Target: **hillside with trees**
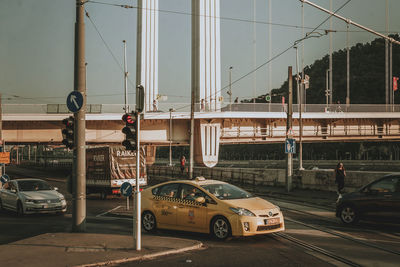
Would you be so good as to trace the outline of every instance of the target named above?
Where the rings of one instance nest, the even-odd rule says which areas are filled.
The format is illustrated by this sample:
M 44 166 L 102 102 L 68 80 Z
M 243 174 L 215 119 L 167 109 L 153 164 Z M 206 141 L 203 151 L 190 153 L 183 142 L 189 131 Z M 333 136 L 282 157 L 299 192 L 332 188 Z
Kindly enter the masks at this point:
M 370 43 L 363 44 L 359 43 L 350 48 L 350 102 L 354 104 L 385 104 L 385 41 L 381 38 L 374 40 Z M 326 71 L 329 65 L 329 55 L 325 55 L 322 59 L 317 60 L 312 64 L 304 68 L 304 73 L 310 77 L 310 85 L 307 91 L 307 104 L 324 104 L 326 101 L 325 93 L 326 81 Z M 332 53 L 333 61 L 333 102 L 346 103 L 346 90 L 347 72 L 346 67 L 347 63 L 347 51 L 344 49 Z M 392 48 L 393 54 L 392 58 L 393 62 L 393 76 L 400 77 L 400 45 L 393 44 Z M 279 89 L 272 89 L 272 102 L 280 103 L 283 95 L 287 100 L 288 88 L 288 83 L 286 80 Z M 297 102 L 296 84 L 293 75 L 294 93 L 293 102 Z M 400 90 L 395 92 L 395 103 L 400 103 Z M 265 102 L 265 95 L 261 95 L 255 101 L 260 103 Z M 390 36 L 396 40 L 400 40 L 399 34 Z M 252 102 L 252 100 L 244 100 L 241 102 Z

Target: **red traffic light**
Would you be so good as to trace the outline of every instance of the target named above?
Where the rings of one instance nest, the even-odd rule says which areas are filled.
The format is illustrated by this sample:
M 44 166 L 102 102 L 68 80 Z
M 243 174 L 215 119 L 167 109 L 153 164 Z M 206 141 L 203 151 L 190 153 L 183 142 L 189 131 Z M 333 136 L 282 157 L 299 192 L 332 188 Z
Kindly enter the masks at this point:
M 74 117 L 70 116 L 71 117 L 65 118 L 62 122 L 63 124 L 68 127 L 72 127 L 74 123 Z
M 127 113 L 123 115 L 122 118 L 123 121 L 128 124 L 132 124 L 136 121 L 136 117 L 134 113 L 130 114 L 127 114 Z

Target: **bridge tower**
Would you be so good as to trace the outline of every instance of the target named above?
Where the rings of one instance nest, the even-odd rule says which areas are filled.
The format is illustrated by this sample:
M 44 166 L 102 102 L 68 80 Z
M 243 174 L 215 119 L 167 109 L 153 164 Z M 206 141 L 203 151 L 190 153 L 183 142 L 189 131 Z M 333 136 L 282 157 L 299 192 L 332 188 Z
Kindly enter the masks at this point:
M 154 111 L 156 107 L 152 103 L 157 103 L 158 87 L 158 18 L 159 14 L 158 9 L 158 0 L 138 0 L 137 25 L 137 44 L 136 77 L 137 85 L 143 85 L 145 92 L 144 112 L 149 111 Z
M 220 48 L 220 0 L 192 0 L 192 89 L 196 105 L 195 110 L 202 112 L 217 112 L 221 110 L 221 71 Z M 201 120 L 195 124 L 195 138 L 194 155 L 196 163 L 203 164 L 208 167 L 212 167 L 216 165 L 218 160 L 220 133 L 220 123 L 214 123 L 211 121 Z

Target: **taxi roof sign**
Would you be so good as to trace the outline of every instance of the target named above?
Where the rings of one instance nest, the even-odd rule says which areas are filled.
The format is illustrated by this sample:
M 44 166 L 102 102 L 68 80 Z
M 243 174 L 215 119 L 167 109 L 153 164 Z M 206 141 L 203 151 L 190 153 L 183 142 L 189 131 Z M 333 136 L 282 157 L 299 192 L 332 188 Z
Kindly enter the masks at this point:
M 200 181 L 205 181 L 206 180 L 205 177 L 201 176 L 198 177 L 197 178 L 196 176 L 195 181 L 199 182 Z

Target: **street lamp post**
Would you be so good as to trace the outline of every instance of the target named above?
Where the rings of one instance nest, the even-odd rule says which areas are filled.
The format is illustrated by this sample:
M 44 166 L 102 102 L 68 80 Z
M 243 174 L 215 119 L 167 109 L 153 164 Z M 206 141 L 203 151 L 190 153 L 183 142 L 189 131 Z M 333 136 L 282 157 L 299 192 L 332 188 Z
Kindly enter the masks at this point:
M 229 98 L 229 104 L 230 102 L 229 107 L 231 108 L 229 108 L 231 112 L 232 96 L 232 87 L 231 89 L 232 83 L 232 71 L 233 67 L 231 65 L 229 68 L 229 92 L 228 90 Z
M 304 170 L 302 160 L 302 134 L 303 130 L 302 117 L 302 85 L 301 78 L 299 73 L 298 58 L 298 48 L 299 47 L 295 46 L 294 47 L 296 51 L 296 78 L 297 88 L 299 116 L 299 170 Z
M 169 166 L 172 166 L 172 112 L 176 111 L 172 108 L 169 109 L 170 114 L 170 118 L 169 131 Z
M 299 168 L 300 170 L 304 170 L 302 162 L 302 138 L 303 133 L 302 112 L 302 98 L 303 92 L 302 88 L 303 84 L 303 78 L 302 80 L 299 73 L 298 58 L 298 49 L 297 45 L 301 42 L 305 40 L 313 37 L 318 38 L 329 33 L 330 32 L 332 32 L 332 30 L 328 30 L 330 31 L 325 31 L 325 34 L 321 34 L 320 32 L 312 32 L 306 33 L 305 37 L 295 41 L 293 47 L 295 48 L 296 52 L 296 60 L 297 92 L 298 96 L 299 112 Z M 304 75 L 303 72 L 302 75 Z

